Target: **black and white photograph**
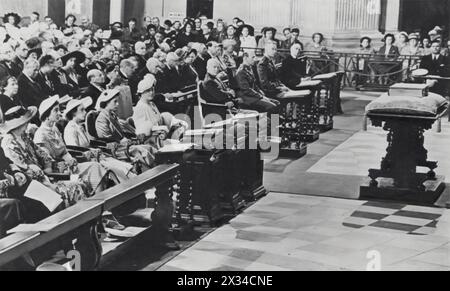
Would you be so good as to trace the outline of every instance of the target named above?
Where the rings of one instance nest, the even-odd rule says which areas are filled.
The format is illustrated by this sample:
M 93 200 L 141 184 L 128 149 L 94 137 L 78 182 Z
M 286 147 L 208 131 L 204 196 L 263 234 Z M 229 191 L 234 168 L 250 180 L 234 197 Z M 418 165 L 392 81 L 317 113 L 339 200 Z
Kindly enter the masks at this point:
M 281 286 L 280 271 L 450 271 L 450 0 L 0 0 L 0 271 L 164 271 L 171 278 L 163 280 L 174 288 L 253 287 Z M 154 280 L 164 282 L 155 272 Z

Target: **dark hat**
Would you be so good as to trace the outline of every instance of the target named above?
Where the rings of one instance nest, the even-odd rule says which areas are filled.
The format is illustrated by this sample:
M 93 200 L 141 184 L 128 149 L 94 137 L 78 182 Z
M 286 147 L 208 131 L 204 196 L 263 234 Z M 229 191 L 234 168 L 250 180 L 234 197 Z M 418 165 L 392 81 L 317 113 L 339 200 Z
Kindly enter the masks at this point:
M 42 55 L 42 53 L 43 53 L 41 48 L 32 48 L 34 49 L 30 49 L 28 52 L 27 57 L 28 58 L 31 54 L 36 53 L 37 57 L 38 60 Z
M 277 31 L 274 27 L 267 27 L 263 29 L 263 34 L 265 35 L 267 31 L 272 31 L 274 36 L 276 35 Z
M 312 39 L 314 39 L 316 35 L 319 35 L 320 36 L 322 41 L 324 40 L 324 35 L 322 33 L 318 32 L 317 32 L 312 35 Z
M 20 23 L 21 19 L 21 17 L 16 13 L 8 13 L 4 15 L 3 21 L 4 23 L 8 23 L 8 18 L 12 16 L 13 17 L 15 18 L 15 23 L 13 24 L 18 25 Z
M 392 37 L 393 41 L 393 43 L 394 43 L 396 39 L 394 34 L 390 33 L 386 34 L 383 38 L 383 42 L 387 41 L 386 40 L 386 38 L 391 37 Z
M 245 24 L 240 27 L 239 28 L 239 33 L 241 34 L 243 29 L 246 28 L 248 29 L 249 33 L 249 35 L 254 36 L 255 28 L 252 26 L 248 24 Z
M 365 40 L 368 40 L 369 43 L 373 42 L 372 41 L 372 39 L 371 38 L 367 36 L 363 36 L 360 40 L 360 44 L 361 43 Z
M 61 59 L 64 65 L 66 64 L 68 60 L 72 58 L 76 58 L 76 63 L 80 64 L 84 62 L 86 58 L 85 54 L 79 51 L 75 51 L 70 53 L 69 53 L 61 57 Z
M 111 27 L 113 27 L 117 25 L 118 25 L 122 28 L 123 28 L 123 24 L 120 22 L 115 22 L 111 24 Z

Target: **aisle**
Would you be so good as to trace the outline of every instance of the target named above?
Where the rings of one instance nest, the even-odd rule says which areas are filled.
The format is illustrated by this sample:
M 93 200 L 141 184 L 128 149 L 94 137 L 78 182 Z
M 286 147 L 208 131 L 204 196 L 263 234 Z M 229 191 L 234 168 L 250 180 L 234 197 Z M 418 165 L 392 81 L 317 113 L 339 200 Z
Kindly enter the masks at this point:
M 379 203 L 331 198 L 271 193 L 226 225 L 216 230 L 163 266 L 160 270 L 204 271 L 209 270 L 235 271 L 240 270 L 252 271 L 267 270 L 273 271 L 287 270 L 366 270 L 368 265 L 373 266 L 367 256 L 379 255 L 381 270 L 450 270 L 450 210 L 389 203 Z

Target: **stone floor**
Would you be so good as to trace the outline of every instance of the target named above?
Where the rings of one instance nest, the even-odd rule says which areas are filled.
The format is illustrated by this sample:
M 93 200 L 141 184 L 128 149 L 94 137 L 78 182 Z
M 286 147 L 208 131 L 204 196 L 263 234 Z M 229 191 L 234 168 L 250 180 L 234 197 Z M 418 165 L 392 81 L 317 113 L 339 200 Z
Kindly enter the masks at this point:
M 189 271 L 219 270 L 224 271 L 244 270 L 248 271 L 313 270 L 365 270 L 369 269 L 392 270 L 450 270 L 450 210 L 389 203 L 381 203 L 333 198 L 271 193 L 227 224 L 216 230 L 160 268 L 166 271 L 178 270 Z M 372 260 L 375 255 L 379 264 L 374 265 Z
M 182 270 L 187 271 L 202 270 L 263 270 L 267 271 L 286 270 L 365 270 L 370 269 L 393 270 L 450 270 L 450 210 L 443 208 L 422 207 L 393 203 L 359 201 L 359 187 L 366 175 L 369 168 L 378 167 L 386 147 L 385 133 L 380 129 L 369 126 L 368 131 L 362 131 L 364 107 L 380 93 L 344 91 L 342 95 L 345 114 L 335 118 L 334 129 L 321 135 L 319 140 L 309 146 L 308 155 L 298 160 L 282 160 L 266 161 L 265 168 L 264 185 L 271 193 L 259 201 L 222 227 L 199 233 L 191 242 L 186 242 L 182 251 L 173 253 L 156 252 L 148 246 L 148 241 L 143 240 L 122 258 L 111 265 L 110 270 Z M 450 124 L 444 120 L 442 134 L 430 129 L 426 134 L 426 145 L 429 150 L 429 158 L 439 161 L 438 174 L 446 175 L 450 180 L 450 150 L 448 146 L 450 139 Z M 442 197 L 450 197 L 450 185 Z

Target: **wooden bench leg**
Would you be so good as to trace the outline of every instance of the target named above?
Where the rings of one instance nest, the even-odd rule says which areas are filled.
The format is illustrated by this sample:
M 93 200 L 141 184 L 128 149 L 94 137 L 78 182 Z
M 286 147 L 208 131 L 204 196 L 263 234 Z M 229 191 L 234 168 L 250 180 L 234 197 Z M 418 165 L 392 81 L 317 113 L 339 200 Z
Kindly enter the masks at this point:
M 99 222 L 95 220 L 81 227 L 77 230 L 75 234 L 76 240 L 74 244 L 75 250 L 79 252 L 80 258 L 80 266 L 74 265 L 75 269 L 80 268 L 80 271 L 86 271 L 95 270 L 99 266 L 102 254 L 102 248 L 101 243 L 99 238 L 98 227 Z
M 151 215 L 152 219 L 152 224 L 153 228 L 156 232 L 159 239 L 159 243 L 161 243 L 171 248 L 172 248 L 171 244 L 172 245 L 176 244 L 173 235 L 170 231 L 174 209 L 172 197 L 172 190 L 173 183 L 172 178 L 162 183 L 157 186 L 155 194 L 156 198 L 156 202 L 155 209 Z M 176 249 L 176 246 L 172 247 Z

